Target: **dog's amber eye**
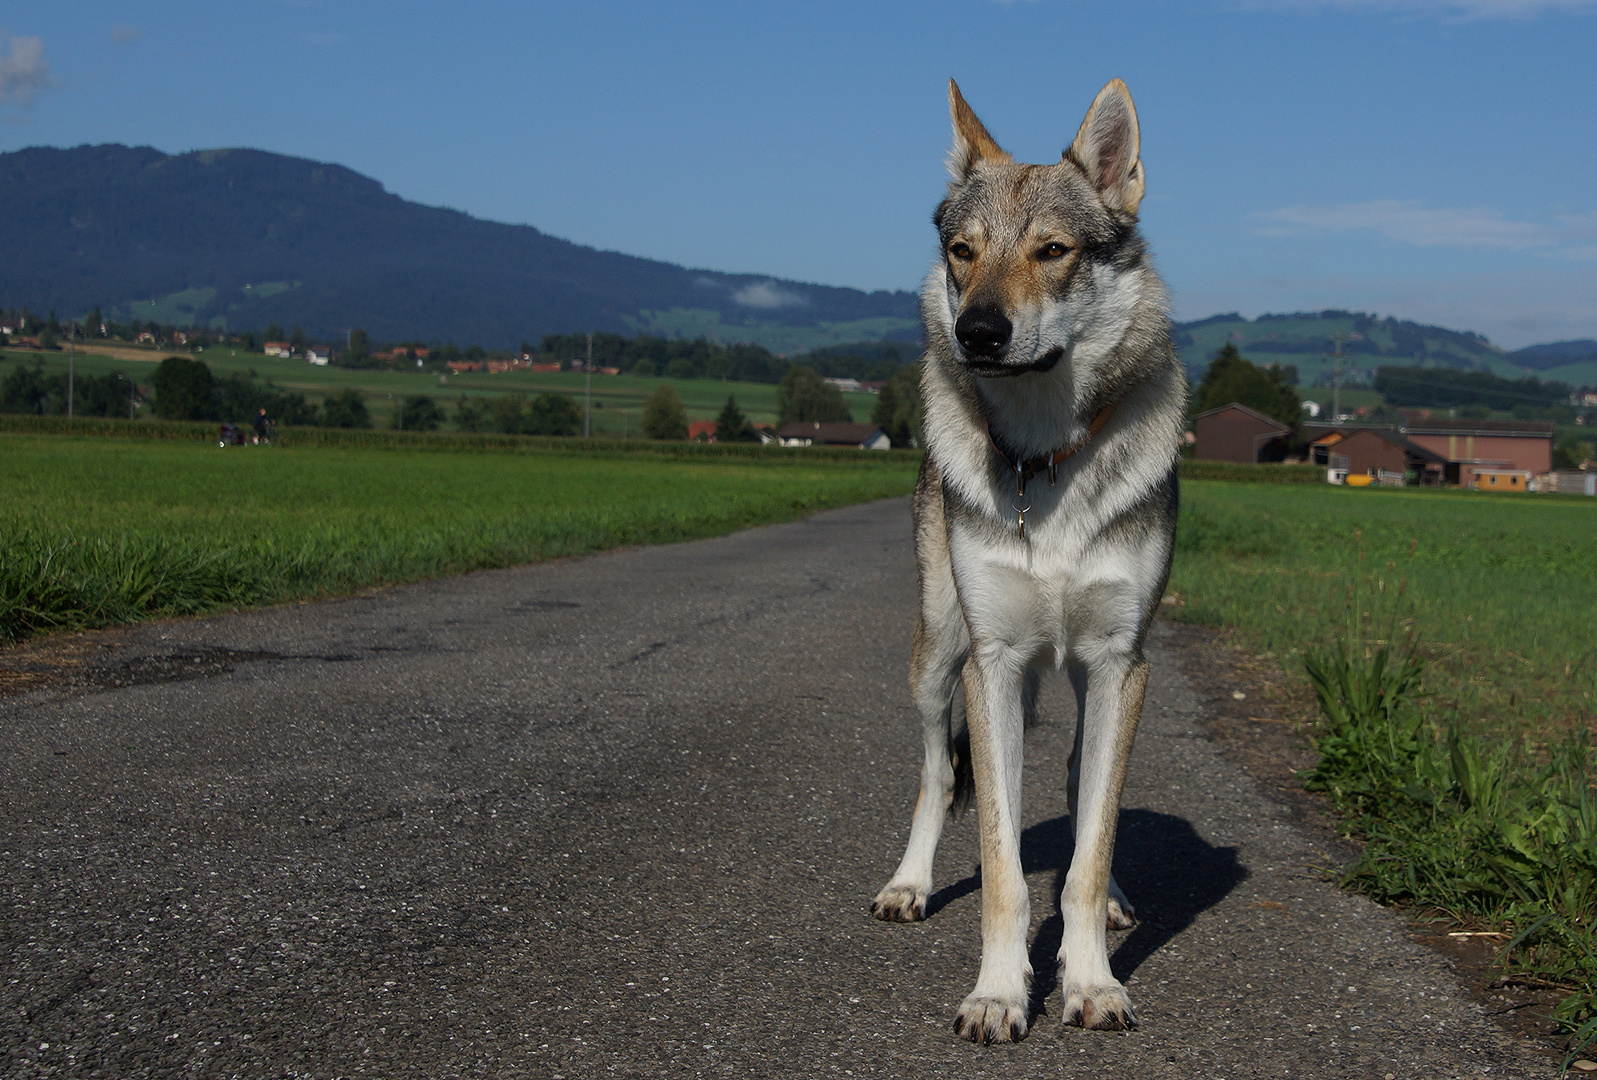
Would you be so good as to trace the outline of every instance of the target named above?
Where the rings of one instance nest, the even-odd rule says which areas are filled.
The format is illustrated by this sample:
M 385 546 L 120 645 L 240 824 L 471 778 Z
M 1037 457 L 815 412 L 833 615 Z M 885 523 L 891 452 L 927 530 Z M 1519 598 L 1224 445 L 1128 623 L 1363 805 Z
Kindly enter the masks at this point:
M 1045 260 L 1052 260 L 1061 258 L 1068 253 L 1069 249 L 1065 244 L 1056 241 L 1046 244 L 1038 253 L 1039 258 Z
M 968 244 L 961 242 L 956 242 L 948 246 L 948 254 L 953 258 L 962 261 L 969 260 L 972 256 L 972 251 Z

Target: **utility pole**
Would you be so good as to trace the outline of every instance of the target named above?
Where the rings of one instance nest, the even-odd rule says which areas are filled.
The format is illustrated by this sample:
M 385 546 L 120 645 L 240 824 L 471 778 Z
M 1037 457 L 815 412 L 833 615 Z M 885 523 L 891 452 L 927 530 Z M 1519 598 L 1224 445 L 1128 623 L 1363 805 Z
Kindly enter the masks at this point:
M 70 421 L 73 415 L 74 380 L 75 374 L 75 339 L 69 334 L 69 374 L 66 415 Z
M 591 396 L 592 350 L 593 335 L 590 331 L 587 335 L 585 370 L 585 389 L 583 437 L 586 439 L 591 438 Z
M 1335 364 L 1334 369 L 1333 424 L 1340 425 L 1341 421 L 1341 410 L 1340 406 L 1342 377 L 1343 373 L 1342 364 L 1343 360 L 1342 343 L 1344 339 L 1343 333 L 1339 331 L 1334 336 L 1335 349 L 1334 356 Z

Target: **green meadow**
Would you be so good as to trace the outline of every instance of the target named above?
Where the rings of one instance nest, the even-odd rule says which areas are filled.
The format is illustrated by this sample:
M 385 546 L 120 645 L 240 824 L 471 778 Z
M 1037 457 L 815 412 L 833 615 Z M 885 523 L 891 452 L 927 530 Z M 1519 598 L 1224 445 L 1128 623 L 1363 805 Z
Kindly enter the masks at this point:
M 433 372 L 365 370 L 313 366 L 301 360 L 277 359 L 233 349 L 212 347 L 195 354 L 219 376 L 254 372 L 286 391 L 302 393 L 316 403 L 350 386 L 362 392 L 376 427 L 390 427 L 400 398 L 427 395 L 451 412 L 460 398 L 489 398 L 510 392 L 567 394 L 582 404 L 586 376 L 577 373 L 477 372 L 441 375 Z M 690 420 L 714 420 L 730 395 L 752 423 L 774 424 L 777 418 L 775 385 L 707 379 L 678 379 L 594 374 L 592 378 L 593 434 L 609 438 L 640 438 L 643 403 L 660 384 L 670 382 L 684 401 Z M 96 376 L 116 371 L 147 386 L 156 364 L 169 353 L 150 349 L 147 359 L 136 360 L 91 353 L 78 353 L 74 362 L 78 371 Z M 67 353 L 0 350 L 0 378 L 11 371 L 13 364 L 42 361 L 47 373 L 65 373 L 68 365 Z M 850 390 L 843 395 L 856 421 L 867 421 L 875 403 L 875 395 Z
M 1240 646 L 1274 656 L 1299 679 L 1303 653 L 1346 631 L 1349 604 L 1357 600 L 1354 615 L 1366 628 L 1386 627 L 1395 615 L 1401 633 L 1417 636 L 1433 707 L 1455 712 L 1467 722 L 1510 733 L 1548 733 L 1593 723 L 1597 707 L 1597 500 L 1575 496 L 1509 495 L 1414 489 L 1349 489 L 1322 484 L 1275 485 L 1189 480 L 1182 484 L 1183 503 L 1170 588 L 1179 597 L 1175 618 L 1229 628 Z
M 59 628 L 84 627 L 347 592 L 357 588 L 566 556 L 621 546 L 692 539 L 794 518 L 828 507 L 905 494 L 912 487 L 919 456 L 903 453 L 837 454 L 694 452 L 686 443 L 659 451 L 549 448 L 548 441 L 483 440 L 476 452 L 462 452 L 452 439 L 371 446 L 308 445 L 219 449 L 213 441 L 0 434 L 0 641 Z

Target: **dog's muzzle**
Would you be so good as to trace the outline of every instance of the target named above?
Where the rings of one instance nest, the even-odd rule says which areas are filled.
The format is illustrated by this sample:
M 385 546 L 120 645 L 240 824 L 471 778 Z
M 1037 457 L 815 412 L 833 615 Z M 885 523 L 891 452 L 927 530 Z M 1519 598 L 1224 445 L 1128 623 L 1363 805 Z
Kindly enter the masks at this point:
M 1025 362 L 1006 361 L 1005 356 L 1013 331 L 1013 324 L 998 308 L 970 308 L 961 314 L 955 322 L 955 336 L 961 348 L 958 360 L 967 368 L 984 377 L 1010 377 L 1028 373 L 1039 373 L 1051 370 L 1063 356 L 1064 349 L 1056 347 L 1036 359 Z

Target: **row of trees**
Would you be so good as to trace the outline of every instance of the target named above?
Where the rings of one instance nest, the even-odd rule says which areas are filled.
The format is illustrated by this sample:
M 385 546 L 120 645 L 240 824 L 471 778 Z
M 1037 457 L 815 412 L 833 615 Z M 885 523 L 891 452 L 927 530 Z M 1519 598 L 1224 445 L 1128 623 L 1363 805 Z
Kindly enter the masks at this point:
M 66 374 L 46 375 L 37 359 L 32 365 L 18 364 L 0 383 L 0 413 L 43 415 L 62 415 L 68 412 L 69 379 Z M 80 375 L 69 381 L 73 416 L 131 417 L 139 399 L 136 386 L 129 377 L 118 371 L 101 376 Z

